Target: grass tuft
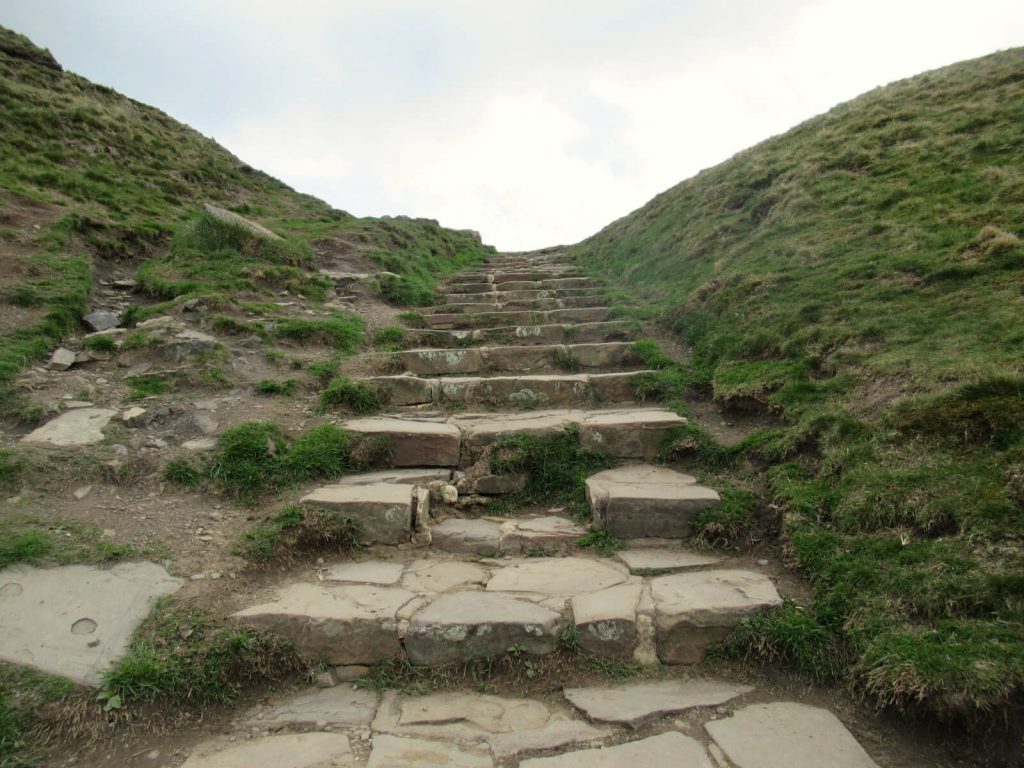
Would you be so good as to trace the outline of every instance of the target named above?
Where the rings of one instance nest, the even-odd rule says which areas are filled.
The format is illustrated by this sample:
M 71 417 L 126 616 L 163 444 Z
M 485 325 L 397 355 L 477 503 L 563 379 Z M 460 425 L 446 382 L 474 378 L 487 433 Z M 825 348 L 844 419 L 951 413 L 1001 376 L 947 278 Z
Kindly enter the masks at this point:
M 371 414 L 380 410 L 382 404 L 379 396 L 375 388 L 369 384 L 362 382 L 354 382 L 346 376 L 338 376 L 331 380 L 321 394 L 320 401 L 320 411 L 324 412 L 336 408 L 343 408 L 357 414 Z

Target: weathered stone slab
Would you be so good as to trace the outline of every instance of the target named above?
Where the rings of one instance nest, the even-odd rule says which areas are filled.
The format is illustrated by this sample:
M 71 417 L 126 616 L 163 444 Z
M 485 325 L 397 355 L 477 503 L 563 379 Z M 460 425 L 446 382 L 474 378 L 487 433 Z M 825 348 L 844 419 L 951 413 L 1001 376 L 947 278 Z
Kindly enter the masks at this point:
M 469 452 L 481 449 L 501 436 L 510 434 L 538 436 L 556 434 L 572 423 L 577 423 L 583 419 L 585 412 L 569 410 L 550 410 L 516 414 L 466 414 L 453 416 L 451 422 L 462 430 L 463 440 Z
M 264 627 L 294 641 L 301 654 L 336 665 L 371 664 L 400 655 L 397 613 L 416 595 L 403 589 L 365 585 L 347 585 L 335 586 L 299 583 L 284 587 L 275 601 L 242 610 L 233 615 L 246 624 Z
M 434 766 L 456 768 L 491 768 L 493 763 L 490 757 L 482 751 L 471 751 L 449 743 L 397 737 L 383 734 L 373 736 L 373 747 L 366 768 L 430 768 Z
M 529 475 L 525 473 L 507 475 L 485 475 L 478 477 L 471 481 L 470 492 L 484 495 L 500 495 L 524 490 L 529 479 Z
M 233 212 L 206 202 L 204 205 L 204 211 L 215 218 L 225 223 L 235 226 L 243 228 L 251 234 L 271 240 L 282 240 L 280 236 L 262 225 Z
M 462 373 L 477 373 L 483 368 L 482 354 L 481 350 L 473 348 L 457 348 L 455 349 L 428 349 L 408 350 L 395 353 L 405 369 L 415 374 L 422 375 L 442 375 Z
M 449 592 L 455 589 L 470 589 L 484 586 L 490 578 L 490 571 L 482 566 L 459 561 L 420 560 L 413 563 L 407 568 L 402 584 L 405 589 L 421 594 L 440 593 Z
M 590 743 L 611 735 L 611 730 L 604 728 L 596 727 L 586 722 L 555 713 L 543 727 L 495 734 L 487 739 L 495 758 L 501 760 L 515 757 L 521 753 L 560 748 L 581 743 Z
M 59 371 L 64 371 L 71 367 L 76 361 L 76 353 L 63 347 L 58 347 L 52 354 L 50 359 L 45 366 L 48 370 Z
M 83 408 L 65 412 L 33 431 L 23 438 L 23 442 L 36 443 L 45 443 L 58 446 L 73 446 L 95 444 L 105 439 L 102 431 L 117 412 L 113 410 L 98 408 Z
M 624 403 L 637 401 L 634 383 L 637 377 L 651 371 L 639 371 L 596 374 L 589 374 L 588 381 L 592 395 L 598 402 L 607 403 Z
M 641 538 L 651 536 L 667 538 L 685 538 L 689 536 L 692 518 L 701 511 L 718 504 L 721 497 L 714 490 L 697 485 L 694 477 L 665 468 L 646 465 L 613 468 L 598 473 L 586 479 L 586 495 L 593 514 L 595 527 L 606 530 L 620 538 Z
M 668 410 L 652 409 L 631 409 L 589 415 L 580 426 L 581 445 L 586 449 L 604 453 L 612 457 L 650 460 L 656 457 L 663 442 L 671 429 L 686 425 L 686 419 Z
M 460 449 L 460 432 L 455 426 L 443 422 L 383 417 L 374 417 L 349 420 L 343 425 L 351 432 L 367 436 L 384 438 L 388 441 L 393 451 L 390 462 L 392 467 L 449 467 L 458 465 Z
M 564 620 L 561 615 L 544 607 L 506 595 L 486 592 L 462 592 L 442 596 L 416 614 L 411 621 L 405 639 L 406 652 L 414 664 L 437 664 L 502 655 L 514 646 L 529 654 L 542 655 L 555 651 L 559 631 L 564 627 Z
M 407 375 L 383 376 L 372 377 L 364 380 L 375 388 L 381 401 L 397 406 L 425 404 L 438 400 L 439 390 L 438 381 L 434 379 L 422 378 L 409 374 Z
M 384 483 L 369 485 L 336 485 L 320 487 L 300 500 L 303 505 L 329 510 L 349 518 L 356 522 L 358 540 L 362 543 L 397 544 L 410 541 L 412 535 L 415 486 Z
M 379 698 L 376 692 L 350 686 L 335 686 L 328 688 L 317 688 L 290 698 L 269 707 L 263 707 L 250 713 L 247 721 L 269 727 L 291 725 L 311 725 L 319 723 L 346 727 L 370 724 L 375 716 Z
M 752 615 L 766 608 L 781 604 L 781 599 L 772 581 L 762 574 L 740 570 L 713 570 L 656 577 L 651 582 L 651 593 L 655 606 L 656 645 L 659 659 L 666 664 L 686 664 L 698 662 L 707 643 L 725 638 L 744 617 Z
M 712 680 L 693 679 L 643 682 L 609 687 L 570 688 L 564 691 L 566 698 L 589 718 L 596 721 L 622 724 L 635 728 L 652 719 L 696 707 L 706 707 L 715 706 L 752 691 L 753 687 Z
M 440 523 L 432 525 L 431 530 L 433 547 L 447 552 L 490 556 L 497 553 L 501 534 L 501 523 L 489 520 L 449 518 Z
M 249 742 L 233 743 L 224 738 L 204 742 L 197 747 L 181 768 L 251 768 L 255 766 L 273 766 L 277 768 L 345 768 L 356 764 L 347 737 L 341 734 L 323 733 L 308 733 L 266 736 Z
M 550 757 L 528 759 L 519 763 L 520 768 L 616 768 L 715 768 L 701 744 L 695 740 L 676 732 L 668 732 L 660 735 L 605 748 L 581 750 Z
M 372 560 L 368 561 L 343 563 L 330 567 L 326 576 L 327 580 L 334 582 L 341 582 L 371 584 L 381 586 L 392 586 L 398 583 L 404 571 L 404 564 L 384 561 Z
M 115 313 L 104 311 L 97 311 L 85 315 L 82 319 L 83 323 L 94 332 L 100 332 L 115 328 L 119 325 L 121 321 L 119 316 Z
M 721 557 L 683 549 L 649 548 L 627 549 L 616 553 L 616 557 L 622 562 L 634 573 L 669 573 L 689 570 L 715 564 L 721 561 Z
M 451 470 L 438 468 L 407 468 L 403 469 L 391 469 L 373 472 L 366 472 L 345 476 L 332 485 L 368 485 L 380 483 L 391 483 L 403 485 L 426 485 L 430 482 L 436 480 L 447 482 L 451 479 Z
M 596 592 L 574 596 L 572 600 L 574 623 L 578 630 L 580 647 L 586 652 L 598 656 L 623 660 L 631 659 L 638 640 L 637 625 L 637 609 L 643 587 L 641 583 L 616 585 Z
M 513 519 L 501 524 L 501 535 L 498 548 L 503 552 L 511 554 L 526 554 L 538 552 L 553 553 L 566 550 L 574 545 L 587 532 L 583 527 L 571 520 L 556 516 L 537 517 Z
M 623 571 L 607 563 L 592 559 L 575 557 L 558 558 L 532 558 L 513 562 L 494 573 L 487 586 L 487 592 L 522 592 L 561 597 L 572 597 L 581 593 L 596 592 L 624 582 L 628 577 Z
M 133 633 L 158 597 L 175 592 L 182 584 L 181 580 L 168 575 L 164 568 L 149 562 L 119 564 L 108 570 L 81 565 L 49 569 L 16 566 L 0 572 L 0 659 L 16 664 L 30 666 L 92 686 L 98 685 L 104 670 L 127 650 Z
M 738 710 L 730 717 L 705 723 L 705 729 L 737 768 L 877 768 L 876 764 L 834 714 L 826 710 L 798 703 L 777 702 L 751 705 Z

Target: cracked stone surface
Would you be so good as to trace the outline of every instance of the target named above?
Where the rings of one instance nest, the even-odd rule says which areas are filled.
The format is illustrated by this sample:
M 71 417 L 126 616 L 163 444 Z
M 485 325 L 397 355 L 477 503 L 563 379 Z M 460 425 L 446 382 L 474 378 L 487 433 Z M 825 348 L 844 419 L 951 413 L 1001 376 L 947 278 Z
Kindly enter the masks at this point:
M 568 752 L 557 756 L 528 759 L 520 762 L 520 768 L 621 768 L 716 768 L 700 743 L 691 738 L 675 732 L 670 732 L 611 747 Z
M 100 408 L 82 408 L 65 412 L 25 436 L 22 440 L 29 443 L 41 443 L 64 447 L 96 444 L 104 440 L 103 430 L 117 413 L 113 410 Z
M 694 679 L 646 682 L 610 687 L 569 688 L 564 691 L 565 697 L 592 720 L 623 724 L 633 727 L 637 727 L 654 718 L 700 706 L 716 706 L 751 691 L 754 687 L 719 681 Z
M 608 563 L 587 558 L 566 557 L 562 558 L 533 558 L 508 564 L 493 575 L 487 586 L 487 592 L 529 592 L 542 595 L 568 597 L 587 592 L 595 592 L 622 583 L 628 578 L 627 574 Z
M 721 561 L 721 557 L 683 549 L 646 548 L 642 549 L 627 549 L 616 553 L 617 559 L 624 563 L 633 573 L 640 572 L 651 572 L 666 573 L 682 571 L 715 564 Z
M 430 768 L 447 766 L 451 768 L 492 768 L 493 762 L 485 752 L 469 751 L 455 745 L 442 742 L 411 738 L 403 738 L 387 735 L 374 735 L 373 746 L 366 768 Z
M 345 768 L 356 765 L 348 738 L 340 734 L 318 733 L 267 736 L 240 744 L 232 744 L 225 739 L 210 740 L 199 745 L 181 768 L 250 768 L 261 765 L 277 768 Z
M 250 715 L 249 722 L 269 727 L 291 725 L 307 725 L 321 723 L 338 726 L 368 725 L 374 719 L 378 705 L 378 693 L 368 690 L 341 685 L 329 688 L 315 689 L 270 706 L 253 711 Z

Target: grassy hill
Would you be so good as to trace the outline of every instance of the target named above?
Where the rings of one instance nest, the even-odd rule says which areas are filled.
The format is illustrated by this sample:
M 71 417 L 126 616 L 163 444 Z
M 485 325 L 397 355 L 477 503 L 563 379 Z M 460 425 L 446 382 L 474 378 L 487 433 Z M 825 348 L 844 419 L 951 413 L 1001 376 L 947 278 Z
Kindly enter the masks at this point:
M 11 321 L 0 326 L 0 405 L 12 406 L 11 381 L 27 362 L 46 354 L 68 330 L 75 328 L 88 301 L 98 261 L 147 261 L 141 285 L 153 298 L 182 301 L 198 295 L 245 290 L 258 293 L 299 286 L 311 297 L 323 292 L 324 280 L 316 275 L 317 259 L 311 244 L 339 239 L 382 268 L 400 275 L 383 281 L 382 292 L 395 303 L 409 305 L 431 303 L 437 278 L 481 260 L 489 251 L 473 233 L 444 229 L 434 221 L 401 217 L 357 218 L 297 191 L 244 163 L 224 148 L 158 110 L 63 70 L 52 56 L 22 36 L 0 27 L 0 265 L 5 276 L 0 293 L 0 309 Z M 286 238 L 285 248 L 254 254 L 224 253 L 212 271 L 202 249 L 172 246 L 172 236 L 186 242 L 203 203 L 210 202 L 259 221 Z M 222 296 L 228 302 L 241 298 L 235 293 Z
M 764 484 L 766 508 L 779 512 L 788 554 L 815 586 L 815 600 L 808 612 L 789 605 L 768 621 L 749 625 L 734 651 L 788 660 L 819 677 L 847 677 L 879 701 L 954 716 L 985 715 L 1021 704 L 1024 678 L 1024 245 L 1024 49 L 1015 49 L 920 75 L 867 93 L 672 188 L 573 248 L 580 263 L 649 302 L 662 322 L 692 346 L 688 384 L 728 409 L 770 412 L 781 422 L 729 452 L 696 432 L 675 446 Z

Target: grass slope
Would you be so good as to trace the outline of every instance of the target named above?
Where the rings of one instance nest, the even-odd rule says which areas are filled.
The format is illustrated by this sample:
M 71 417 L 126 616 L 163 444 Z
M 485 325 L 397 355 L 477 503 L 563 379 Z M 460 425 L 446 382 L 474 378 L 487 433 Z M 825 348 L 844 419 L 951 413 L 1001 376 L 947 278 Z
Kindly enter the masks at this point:
M 815 602 L 804 616 L 787 607 L 770 626 L 748 627 L 748 651 L 820 669 L 825 678 L 836 668 L 884 703 L 960 717 L 983 716 L 1020 705 L 1024 687 L 1024 250 L 1018 238 L 1024 231 L 1024 49 L 1016 49 L 927 73 L 865 94 L 674 187 L 572 249 L 581 264 L 657 307 L 662 321 L 692 345 L 689 382 L 728 408 L 772 410 L 786 426 L 757 443 L 757 459 L 768 462 L 769 499 L 783 512 L 785 541 L 795 563 L 815 584 Z

